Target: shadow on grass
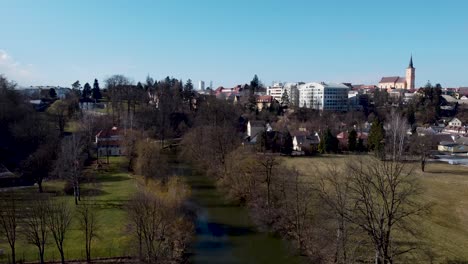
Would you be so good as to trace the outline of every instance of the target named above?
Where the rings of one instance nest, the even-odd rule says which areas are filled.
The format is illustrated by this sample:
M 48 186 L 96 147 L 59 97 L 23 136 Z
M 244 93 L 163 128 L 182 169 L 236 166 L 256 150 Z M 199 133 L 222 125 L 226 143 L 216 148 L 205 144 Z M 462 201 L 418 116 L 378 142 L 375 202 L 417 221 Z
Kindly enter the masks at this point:
M 105 182 L 117 182 L 129 180 L 130 178 L 126 176 L 114 175 L 97 175 L 94 181 L 98 183 Z
M 90 197 L 94 197 L 104 195 L 110 194 L 109 193 L 100 189 L 94 189 L 96 188 L 91 189 L 87 188 L 81 190 L 81 194 L 84 196 Z

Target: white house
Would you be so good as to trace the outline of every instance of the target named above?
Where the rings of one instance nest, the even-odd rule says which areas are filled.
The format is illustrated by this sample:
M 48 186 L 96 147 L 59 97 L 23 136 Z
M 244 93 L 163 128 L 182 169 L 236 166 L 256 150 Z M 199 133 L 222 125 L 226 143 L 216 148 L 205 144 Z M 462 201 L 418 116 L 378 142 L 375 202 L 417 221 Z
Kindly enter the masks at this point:
M 453 118 L 452 120 L 448 122 L 448 125 L 451 126 L 457 126 L 461 127 L 462 126 L 462 122 L 457 118 Z
M 318 145 L 320 142 L 320 138 L 317 132 L 313 133 L 312 133 L 304 129 L 300 129 L 299 131 L 292 132 L 291 135 L 293 138 L 293 150 L 302 152 L 303 151 L 308 151 L 312 152 L 317 150 L 318 149 Z
M 122 144 L 122 138 L 120 134 L 119 129 L 115 126 L 109 129 L 101 130 L 95 137 L 95 142 L 99 156 L 119 156 L 123 155 Z

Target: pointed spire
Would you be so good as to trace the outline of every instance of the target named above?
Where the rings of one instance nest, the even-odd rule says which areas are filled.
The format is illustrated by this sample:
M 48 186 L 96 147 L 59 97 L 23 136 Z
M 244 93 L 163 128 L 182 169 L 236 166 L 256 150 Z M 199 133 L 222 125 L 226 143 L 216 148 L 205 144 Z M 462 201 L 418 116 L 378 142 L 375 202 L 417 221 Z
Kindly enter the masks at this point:
M 409 68 L 414 68 L 413 65 L 412 54 L 411 56 L 409 66 Z

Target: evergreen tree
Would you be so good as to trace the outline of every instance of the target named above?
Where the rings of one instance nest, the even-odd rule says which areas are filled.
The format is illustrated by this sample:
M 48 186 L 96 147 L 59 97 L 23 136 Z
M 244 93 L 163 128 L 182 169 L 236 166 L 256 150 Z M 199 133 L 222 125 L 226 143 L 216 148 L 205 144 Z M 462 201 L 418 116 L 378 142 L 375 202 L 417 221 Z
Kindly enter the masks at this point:
M 50 88 L 49 91 L 49 97 L 53 99 L 57 98 L 57 94 L 54 88 Z
M 282 95 L 281 99 L 283 107 L 284 106 L 289 106 L 290 102 L 289 97 L 287 90 L 285 90 Z
M 337 152 L 338 150 L 338 141 L 336 137 L 334 136 L 329 128 L 327 128 L 327 130 L 322 137 L 322 139 L 320 142 L 318 147 L 318 151 L 323 154 L 326 153 Z
M 348 150 L 353 152 L 356 151 L 357 145 L 357 133 L 353 128 L 348 134 Z
M 94 81 L 92 92 L 92 98 L 96 100 L 100 100 L 102 97 L 98 81 L 96 78 Z
M 152 78 L 148 75 L 146 79 L 146 84 L 144 86 L 146 92 L 149 89 L 153 88 L 156 83 L 153 79 L 154 78 Z
M 89 83 L 86 83 L 83 88 L 82 94 L 82 98 L 89 98 L 91 94 L 91 87 Z
M 285 134 L 285 138 L 283 148 L 283 154 L 290 155 L 292 154 L 293 148 L 293 139 L 289 131 L 286 131 Z
M 267 149 L 267 132 L 265 131 L 258 134 L 260 135 L 257 136 L 258 144 L 257 142 L 258 147 L 258 151 L 263 152 L 265 152 Z
M 383 124 L 376 118 L 373 122 L 370 129 L 368 140 L 368 145 L 370 150 L 381 154 L 383 150 L 384 147 L 383 142 L 385 136 L 385 132 L 383 128 Z
M 139 90 L 144 90 L 144 88 L 141 82 L 138 82 L 136 88 Z
M 193 83 L 192 83 L 191 79 L 188 79 L 183 88 L 184 99 L 185 98 L 187 100 L 192 98 L 194 93 Z
M 358 139 L 358 141 L 356 149 L 357 147 L 357 151 L 361 152 L 365 150 L 364 143 L 363 139 L 361 138 Z
M 77 81 L 72 84 L 72 89 L 75 90 L 80 90 L 81 86 L 80 82 L 79 81 L 78 79 Z
M 250 83 L 251 89 L 252 87 L 253 92 L 257 92 L 259 87 L 260 87 L 260 82 L 258 77 L 256 73 Z

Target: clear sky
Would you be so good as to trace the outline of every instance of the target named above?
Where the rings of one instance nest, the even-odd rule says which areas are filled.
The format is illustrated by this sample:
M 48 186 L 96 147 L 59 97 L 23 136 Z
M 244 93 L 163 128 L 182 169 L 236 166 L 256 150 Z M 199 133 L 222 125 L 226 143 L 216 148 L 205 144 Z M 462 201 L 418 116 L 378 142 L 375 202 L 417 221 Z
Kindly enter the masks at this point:
M 144 81 L 148 74 L 156 79 L 172 76 L 186 80 L 190 78 L 196 83 L 200 80 L 213 81 L 214 86 L 229 86 L 250 81 L 255 73 L 266 84 L 276 81 L 325 81 L 376 84 L 382 76 L 402 76 L 413 53 L 417 87 L 429 81 L 448 87 L 468 86 L 468 0 L 395 0 L 389 1 L 367 0 L 264 0 L 147 0 L 79 0 L 10 0 L 0 0 L 0 72 L 21 85 L 56 85 L 69 86 L 77 79 L 83 84 L 97 78 L 101 81 L 113 74 L 124 74 L 136 81 Z

